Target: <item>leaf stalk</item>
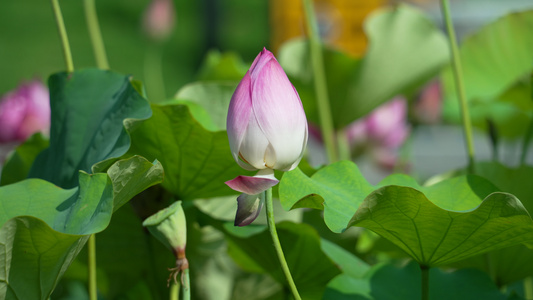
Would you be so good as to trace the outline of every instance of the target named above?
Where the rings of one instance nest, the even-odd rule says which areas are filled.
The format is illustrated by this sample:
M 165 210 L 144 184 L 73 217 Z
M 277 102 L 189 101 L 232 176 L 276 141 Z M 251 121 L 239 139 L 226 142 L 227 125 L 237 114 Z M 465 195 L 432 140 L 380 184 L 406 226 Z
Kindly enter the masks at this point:
M 56 22 L 62 45 L 63 52 L 66 65 L 66 69 L 68 73 L 72 73 L 74 71 L 74 67 L 71 52 L 68 38 L 63 18 L 58 0 L 51 0 L 51 2 Z
M 325 73 L 323 56 L 321 43 L 315 14 L 313 4 L 311 0 L 302 0 L 304 8 L 306 20 L 309 39 L 311 63 L 313 74 L 315 91 L 319 115 L 321 131 L 325 146 L 329 162 L 329 163 L 333 163 L 338 160 L 338 156 L 335 141 L 335 135 L 327 86 Z
M 95 58 L 98 68 L 106 70 L 109 69 L 109 66 L 101 32 L 98 20 L 96 8 L 95 4 L 95 0 L 84 0 L 84 7 L 86 20 Z
M 475 152 L 473 140 L 472 128 L 466 95 L 462 74 L 463 74 L 460 56 L 456 40 L 455 31 L 452 22 L 448 0 L 440 0 L 441 8 L 446 27 L 448 34 L 449 41 L 452 59 L 452 67 L 457 95 L 460 103 L 462 120 L 465 139 L 467 148 L 468 158 L 468 169 L 469 173 L 474 173 L 474 162 Z

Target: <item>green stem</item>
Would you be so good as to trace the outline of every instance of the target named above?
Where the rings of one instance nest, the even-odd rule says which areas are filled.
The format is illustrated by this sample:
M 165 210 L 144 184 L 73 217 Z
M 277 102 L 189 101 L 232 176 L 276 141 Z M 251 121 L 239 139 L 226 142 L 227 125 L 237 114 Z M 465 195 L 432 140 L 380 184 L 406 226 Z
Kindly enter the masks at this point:
M 93 234 L 89 237 L 88 244 L 88 276 L 89 300 L 97 300 L 97 287 L 96 264 L 96 242 L 95 235 Z
M 340 160 L 351 160 L 351 153 L 349 144 L 345 129 L 341 129 L 336 132 L 336 136 L 337 144 L 339 151 L 338 150 Z
M 452 58 L 452 66 L 457 95 L 460 102 L 461 112 L 465 137 L 468 154 L 468 169 L 470 173 L 474 173 L 474 149 L 472 129 L 464 85 L 462 75 L 462 68 L 454 29 L 451 18 L 448 0 L 441 0 L 441 6 L 444 19 L 448 33 Z
M 179 292 L 180 288 L 179 284 L 177 284 L 173 282 L 171 285 L 169 293 L 169 299 L 172 300 L 179 300 Z
M 162 61 L 162 49 L 161 45 L 157 44 L 158 45 L 149 45 L 145 55 L 144 73 L 145 81 L 147 88 L 149 98 L 151 102 L 160 102 L 166 100 L 164 78 L 163 74 Z
M 74 67 L 70 48 L 67 34 L 58 0 L 51 0 L 52 5 L 56 22 L 61 40 L 66 67 L 67 72 L 70 73 L 74 71 Z
M 190 290 L 190 283 L 189 270 L 188 268 L 184 270 L 183 269 L 182 278 L 183 282 L 181 287 L 182 291 L 183 300 L 189 300 L 191 299 Z
M 336 151 L 334 135 L 334 129 L 328 93 L 325 74 L 322 47 L 312 1 L 310 0 L 302 0 L 305 12 L 307 26 L 309 38 L 311 62 L 313 73 L 314 83 L 321 129 L 322 134 L 329 162 L 332 163 L 338 160 L 338 156 Z
M 533 299 L 533 277 L 530 276 L 530 277 L 525 278 L 523 282 L 524 289 L 524 293 L 525 299 L 529 300 Z
M 280 264 L 287 280 L 291 291 L 295 300 L 301 300 L 298 291 L 294 282 L 284 255 L 278 236 L 274 219 L 274 215 L 272 199 L 272 189 L 270 188 L 264 192 L 265 202 L 266 207 L 267 221 L 269 229 L 274 245 Z
M 524 140 L 522 145 L 520 161 L 521 165 L 525 165 L 530 144 L 533 137 L 533 117 L 532 117 L 528 128 L 526 133 L 524 137 Z M 533 73 L 531 73 L 531 84 L 533 87 Z M 533 100 L 533 90 L 532 88 L 531 95 L 531 100 Z
M 103 69 L 109 69 L 109 66 L 104 45 L 98 20 L 95 4 L 95 0 L 84 0 L 84 7 L 86 20 L 88 27 L 90 37 L 93 50 L 98 68 Z
M 521 165 L 525 165 L 527 157 L 527 156 L 533 135 L 533 116 L 532 118 L 526 133 L 524 137 L 524 140 L 522 145 L 520 161 Z
M 420 265 L 421 273 L 421 299 L 424 300 L 429 300 L 429 267 L 424 265 Z

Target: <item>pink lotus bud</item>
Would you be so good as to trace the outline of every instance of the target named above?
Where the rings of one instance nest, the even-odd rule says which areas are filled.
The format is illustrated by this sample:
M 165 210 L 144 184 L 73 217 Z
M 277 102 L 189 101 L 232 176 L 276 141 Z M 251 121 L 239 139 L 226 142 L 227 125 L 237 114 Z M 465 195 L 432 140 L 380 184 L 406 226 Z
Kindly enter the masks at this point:
M 39 131 L 48 133 L 50 125 L 50 104 L 48 89 L 39 81 L 36 80 L 31 82 L 23 84 L 16 90 L 8 93 L 0 100 L 0 143 L 21 142 L 25 140 L 31 135 Z
M 148 35 L 150 37 L 156 40 L 164 40 L 169 37 L 173 29 L 175 22 L 175 15 L 174 6 L 172 0 L 152 0 L 147 9 L 144 16 L 144 29 Z
M 298 94 L 272 53 L 267 50 L 263 49 L 241 81 L 231 99 L 227 121 L 227 129 L 232 155 L 240 166 L 248 170 L 274 169 L 286 171 L 294 169 L 302 158 L 307 141 L 308 134 L 306 116 Z
M 302 157 L 307 143 L 308 131 L 306 116 L 298 94 L 272 53 L 264 48 L 254 61 L 246 74 L 237 87 L 230 102 L 227 123 L 227 131 L 232 154 L 237 163 L 246 170 L 260 170 L 255 176 L 239 176 L 225 183 L 230 187 L 242 193 L 238 198 L 238 209 L 235 221 L 235 226 L 244 226 L 249 224 L 256 218 L 260 211 L 264 201 L 263 192 L 280 182 L 274 177 L 274 169 L 288 171 L 296 168 Z

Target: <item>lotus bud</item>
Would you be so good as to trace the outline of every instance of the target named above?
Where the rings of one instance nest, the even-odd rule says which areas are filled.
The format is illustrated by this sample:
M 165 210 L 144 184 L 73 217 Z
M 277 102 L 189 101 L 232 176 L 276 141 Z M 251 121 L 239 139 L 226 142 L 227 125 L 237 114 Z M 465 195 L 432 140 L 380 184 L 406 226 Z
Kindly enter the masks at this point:
M 21 142 L 25 140 L 31 135 L 39 131 L 45 133 L 49 132 L 50 122 L 50 100 L 48 90 L 40 81 L 35 80 L 31 82 L 23 84 L 16 90 L 8 93 L 0 100 L 0 143 L 4 143 Z
M 155 40 L 160 41 L 167 39 L 170 35 L 174 27 L 175 21 L 175 13 L 174 6 L 172 0 L 152 0 L 147 9 L 144 16 L 144 22 L 143 26 L 145 31 L 149 37 Z
M 243 226 L 249 224 L 257 215 L 263 203 L 258 195 L 279 182 L 274 176 L 274 170 L 289 171 L 295 168 L 303 156 L 308 136 L 308 130 L 306 116 L 299 95 L 272 53 L 264 48 L 255 59 L 251 66 L 237 87 L 230 102 L 227 120 L 227 131 L 232 155 L 236 162 L 243 168 L 247 170 L 260 170 L 256 176 L 240 176 L 225 183 L 231 188 L 244 194 L 239 197 L 238 202 L 239 206 L 235 225 Z
M 174 277 L 174 282 L 179 272 L 188 269 L 189 265 L 185 254 L 186 242 L 186 219 L 181 205 L 181 201 L 177 201 L 170 206 L 160 211 L 144 220 L 143 224 L 150 232 L 156 238 L 172 251 L 176 258 L 176 267 L 168 269 L 171 273 L 168 282 L 170 285 L 170 279 Z

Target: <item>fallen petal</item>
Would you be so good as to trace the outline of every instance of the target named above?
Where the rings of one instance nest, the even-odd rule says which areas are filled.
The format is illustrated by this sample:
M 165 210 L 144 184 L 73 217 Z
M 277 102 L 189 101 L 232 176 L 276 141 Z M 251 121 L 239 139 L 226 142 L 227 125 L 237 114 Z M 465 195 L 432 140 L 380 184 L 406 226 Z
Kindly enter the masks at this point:
M 240 226 L 240 227 L 248 225 L 256 219 L 260 212 L 262 208 L 264 201 L 263 193 L 251 195 L 242 193 L 237 199 L 238 206 L 234 224 L 236 226 Z

